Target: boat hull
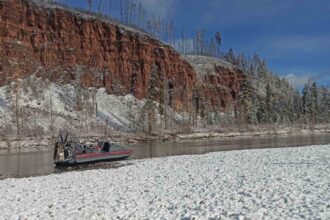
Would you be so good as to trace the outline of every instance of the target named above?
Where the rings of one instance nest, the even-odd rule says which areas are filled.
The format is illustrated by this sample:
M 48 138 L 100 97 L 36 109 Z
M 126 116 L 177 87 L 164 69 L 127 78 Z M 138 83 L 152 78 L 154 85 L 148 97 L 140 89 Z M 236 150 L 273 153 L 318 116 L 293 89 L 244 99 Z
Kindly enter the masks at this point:
M 72 166 L 86 164 L 90 164 L 102 162 L 107 162 L 116 161 L 125 160 L 129 158 L 131 156 L 127 155 L 125 156 L 114 157 L 108 158 L 99 159 L 89 160 L 80 160 L 78 161 L 74 159 L 70 160 L 60 161 L 55 162 L 55 165 L 58 166 Z
M 126 150 L 110 150 L 110 152 L 95 152 L 83 154 L 79 154 L 65 160 L 60 161 L 56 161 L 55 164 L 57 166 L 71 166 L 83 164 L 88 164 L 102 162 L 124 160 L 130 157 L 132 153 L 132 150 L 128 150 L 124 149 Z

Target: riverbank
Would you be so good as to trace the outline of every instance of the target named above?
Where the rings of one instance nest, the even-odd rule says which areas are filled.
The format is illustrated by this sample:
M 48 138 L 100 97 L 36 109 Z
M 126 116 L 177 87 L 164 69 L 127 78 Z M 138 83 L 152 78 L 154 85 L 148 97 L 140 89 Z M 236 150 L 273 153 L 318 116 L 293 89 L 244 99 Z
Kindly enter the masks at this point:
M 285 126 L 279 125 L 281 126 L 245 126 L 237 128 L 233 128 L 218 130 L 211 132 L 200 130 L 200 132 L 196 132 L 191 134 L 178 134 L 176 139 L 192 139 L 215 138 L 233 138 L 256 137 L 279 136 L 294 136 L 313 135 L 317 135 L 330 134 L 330 125 L 319 125 L 311 126 L 305 125 Z
M 176 141 L 183 140 L 206 139 L 209 138 L 232 138 L 265 137 L 278 136 L 282 137 L 287 136 L 318 135 L 330 134 L 330 124 L 310 125 L 301 124 L 297 125 L 293 125 L 289 126 L 285 125 L 267 125 L 261 126 L 251 125 L 235 126 L 220 128 L 207 128 L 191 129 L 185 128 L 179 129 L 169 130 L 157 133 L 150 135 L 144 133 L 132 134 L 124 135 L 119 133 L 114 136 L 119 140 L 125 141 L 132 143 L 142 142 L 156 140 L 178 140 Z
M 139 133 L 126 133 L 110 130 L 103 134 L 99 134 L 91 133 L 79 135 L 80 134 L 69 134 L 84 143 L 95 143 L 99 140 L 105 138 L 116 142 L 128 144 L 140 143 L 154 141 L 172 141 L 204 139 L 210 139 L 215 138 L 219 139 L 238 138 L 270 137 L 278 136 L 279 137 L 314 135 L 330 135 L 330 124 L 316 125 L 311 126 L 309 125 L 302 124 L 287 126 L 282 125 L 274 126 L 276 125 L 255 126 L 251 125 L 235 126 L 223 128 L 191 129 L 185 128 L 169 130 L 150 134 L 138 132 Z M 2 151 L 7 154 L 7 150 L 24 152 L 48 150 L 53 149 L 54 142 L 59 140 L 59 137 L 42 136 L 44 137 L 35 137 L 6 139 L 0 138 L 0 155 Z
M 242 219 L 246 218 L 255 219 L 282 219 L 286 218 L 297 219 L 326 219 L 330 217 L 329 207 L 330 195 L 330 175 L 329 171 L 330 145 L 295 148 L 267 149 L 221 152 L 190 156 L 179 156 L 121 162 L 126 166 L 115 169 L 101 170 L 92 170 L 21 179 L 8 179 L 0 181 L 0 204 L 2 217 L 6 219 L 32 219 L 36 218 L 49 219 L 142 219 L 146 218 L 157 219 L 163 218 L 168 219 L 220 219 Z

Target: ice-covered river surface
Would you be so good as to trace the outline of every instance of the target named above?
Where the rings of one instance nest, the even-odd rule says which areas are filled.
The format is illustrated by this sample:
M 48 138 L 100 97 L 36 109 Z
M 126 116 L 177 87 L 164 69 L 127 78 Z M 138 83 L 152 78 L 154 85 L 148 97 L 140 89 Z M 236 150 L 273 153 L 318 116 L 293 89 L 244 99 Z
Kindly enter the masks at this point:
M 116 169 L 91 170 L 20 179 L 8 179 L 0 181 L 0 211 L 1 219 L 195 219 L 324 219 L 330 219 L 330 145 L 320 145 L 297 148 L 280 148 L 217 152 L 200 155 L 181 156 L 125 161 L 127 165 Z

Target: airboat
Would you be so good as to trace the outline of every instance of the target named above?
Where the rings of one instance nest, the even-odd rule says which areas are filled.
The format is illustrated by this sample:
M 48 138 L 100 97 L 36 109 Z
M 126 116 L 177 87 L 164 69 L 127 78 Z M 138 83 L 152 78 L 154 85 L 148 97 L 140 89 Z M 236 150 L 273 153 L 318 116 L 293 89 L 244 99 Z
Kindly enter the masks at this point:
M 68 135 L 67 133 L 64 139 L 62 135 L 60 135 L 60 141 L 55 143 L 54 156 L 54 162 L 56 166 L 69 166 L 83 164 L 103 162 L 109 161 L 113 161 L 124 160 L 128 158 L 132 155 L 132 150 L 109 141 L 105 140 L 99 141 L 94 145 L 87 145 L 79 143 L 76 139 L 72 138 L 68 141 Z

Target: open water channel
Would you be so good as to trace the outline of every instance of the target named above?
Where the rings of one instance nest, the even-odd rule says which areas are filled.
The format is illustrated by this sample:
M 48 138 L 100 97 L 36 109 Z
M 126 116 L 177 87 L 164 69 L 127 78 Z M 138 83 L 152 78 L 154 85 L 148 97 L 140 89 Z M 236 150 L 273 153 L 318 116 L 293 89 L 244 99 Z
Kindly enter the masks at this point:
M 179 155 L 185 155 L 202 154 L 210 152 L 234 150 L 270 148 L 295 147 L 301 146 L 330 144 L 330 134 L 325 135 L 299 136 L 277 137 L 279 136 L 270 137 L 237 138 L 215 139 L 209 139 L 182 141 L 172 141 L 164 142 L 156 141 L 129 145 L 128 147 L 133 150 L 133 156 L 129 159 L 138 159 L 170 156 Z M 53 153 L 52 149 L 45 149 L 28 152 L 24 152 L 19 150 L 11 151 L 13 150 L 4 150 L 0 151 L 0 178 L 11 177 L 25 177 L 37 175 L 52 174 L 50 173 L 56 172 L 53 162 Z M 95 165 L 91 168 L 103 168 L 102 166 Z

